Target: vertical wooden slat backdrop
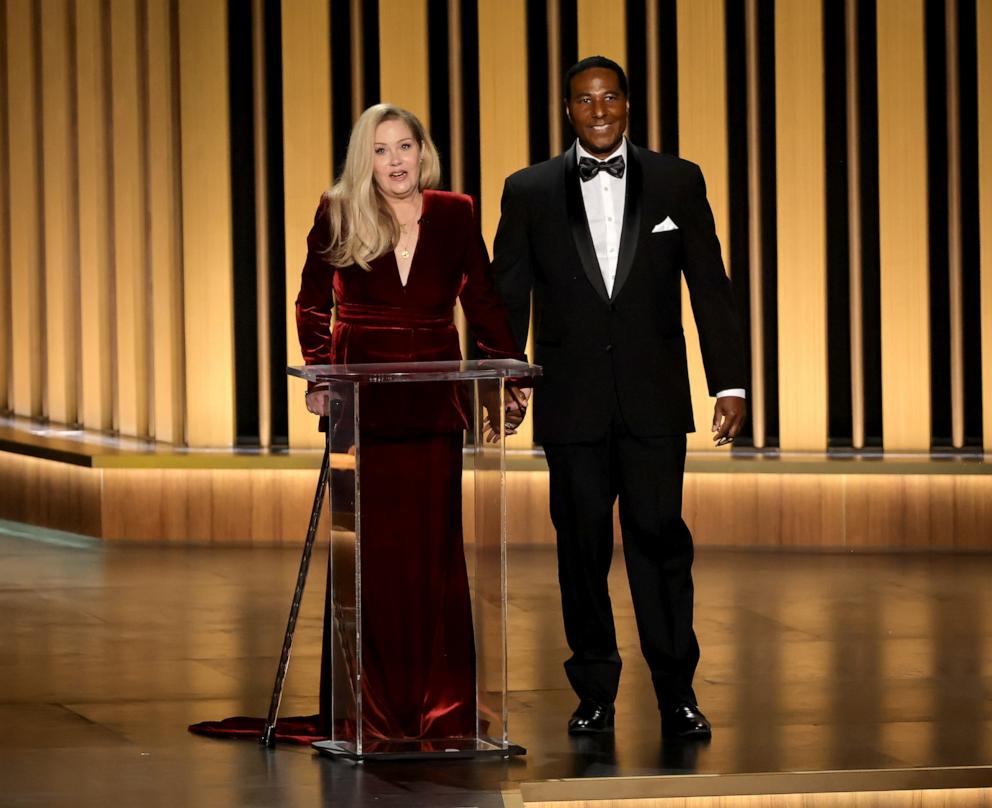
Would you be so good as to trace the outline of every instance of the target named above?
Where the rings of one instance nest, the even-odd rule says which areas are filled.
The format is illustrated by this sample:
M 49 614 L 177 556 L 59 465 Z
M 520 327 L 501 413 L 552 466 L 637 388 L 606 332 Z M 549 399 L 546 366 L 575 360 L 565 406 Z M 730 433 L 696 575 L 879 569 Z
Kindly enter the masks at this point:
M 109 118 L 108 42 L 103 3 L 83 2 L 76 5 L 76 48 L 77 138 L 79 159 L 78 198 L 86 201 L 77 208 L 79 237 L 81 352 L 81 422 L 88 429 L 106 430 L 112 427 L 113 366 L 112 338 L 114 319 L 111 312 L 110 301 L 112 262 L 110 195 L 110 133 L 106 123 Z
M 409 109 L 429 128 L 427 4 L 425 0 L 379 0 L 380 34 L 380 94 L 383 101 Z M 441 92 L 446 88 L 436 88 Z
M 332 181 L 331 103 L 329 48 L 330 25 L 338 23 L 329 19 L 327 3 L 319 0 L 297 0 L 282 5 L 284 177 L 286 249 L 287 358 L 290 365 L 303 364 L 296 333 L 294 304 L 300 281 L 300 272 L 306 256 L 306 239 L 321 192 L 329 187 Z M 299 380 L 289 379 L 288 386 L 290 445 L 317 447 L 321 442 L 314 416 L 307 412 L 304 399 L 305 387 Z
M 727 110 L 726 99 L 724 0 L 679 0 L 677 5 L 679 146 L 681 156 L 701 165 L 707 184 L 707 195 L 712 208 L 724 258 L 729 255 Z M 708 392 L 696 329 L 687 288 L 683 279 L 682 317 L 687 349 L 696 432 L 687 439 L 690 450 L 712 449 L 711 425 L 713 416 L 713 401 Z
M 822 12 L 819 0 L 786 0 L 777 3 L 775 16 L 778 276 L 778 325 L 780 447 L 784 450 L 824 451 L 827 446 L 826 268 L 823 48 Z
M 73 139 L 73 123 L 71 119 L 70 22 L 67 4 L 42 3 L 40 7 L 42 42 L 42 105 L 44 229 L 46 334 L 47 414 L 55 422 L 73 424 L 77 417 L 77 371 L 76 354 L 79 342 L 78 321 L 78 253 L 73 219 L 78 203 L 76 196 Z
M 578 28 L 578 59 L 594 55 L 601 55 L 612 59 L 626 68 L 626 7 L 624 3 L 613 0 L 578 0 L 576 7 Z
M 849 275 L 850 346 L 851 368 L 852 447 L 859 450 L 865 446 L 865 411 L 863 301 L 864 274 L 862 241 L 863 237 L 861 191 L 860 185 L 862 166 L 860 147 L 861 142 L 860 89 L 858 82 L 860 64 L 858 51 L 857 0 L 845 0 L 845 58 L 847 149 L 848 181 Z
M 925 92 L 924 15 L 923 0 L 877 0 L 878 68 L 879 196 L 883 425 L 883 444 L 887 450 L 924 450 L 930 447 L 930 358 L 926 109 Z
M 752 439 L 754 447 L 760 449 L 766 446 L 765 348 L 763 246 L 763 225 L 761 183 L 762 171 L 760 81 L 759 11 L 758 0 L 745 0 L 745 34 L 747 85 L 746 93 L 747 137 L 748 227 L 748 263 L 750 332 L 751 366 L 749 413 L 752 420 Z
M 232 269 L 229 129 L 228 116 L 228 76 L 226 4 L 223 0 L 179 0 L 178 12 L 179 34 L 181 167 L 184 287 L 187 419 L 187 440 L 192 447 L 231 446 L 234 439 L 234 404 Z
M 143 82 L 139 64 L 138 15 L 138 0 L 111 0 L 112 111 L 114 258 L 114 314 L 117 326 L 115 347 L 117 374 L 115 382 L 118 410 L 117 428 L 124 434 L 144 436 L 148 433 L 149 394 L 147 284 L 145 208 L 146 203 L 145 170 L 142 148 L 145 127 L 141 118 Z
M 149 259 L 150 263 L 153 370 L 151 381 L 154 392 L 152 434 L 158 440 L 180 444 L 184 439 L 184 382 L 182 280 L 178 146 L 178 110 L 176 78 L 173 68 L 174 38 L 173 0 L 149 0 L 146 21 L 148 72 L 147 84 L 149 115 L 147 130 L 148 170 L 148 207 L 152 212 L 149 223 Z
M 980 232 L 981 255 L 982 337 L 983 439 L 985 453 L 992 452 L 992 0 L 977 0 L 977 23 L 976 27 L 978 66 L 978 131 Z
M 32 0 L 7 0 L 8 146 L 9 150 L 11 302 L 12 338 L 11 352 L 12 370 L 12 408 L 18 415 L 37 416 L 42 415 L 42 376 L 44 367 L 43 346 L 41 235 L 41 202 L 39 133 L 36 129 L 37 98 L 35 33 L 37 23 L 34 12 L 36 5 Z
M 0 405 L 22 414 L 101 429 L 197 446 L 231 446 L 234 435 L 233 295 L 227 4 L 224 0 L 1 0 L 5 160 L 0 163 L 0 287 Z M 930 447 L 929 245 L 924 0 L 877 0 L 878 120 L 857 122 L 870 132 L 878 124 L 883 426 L 887 450 L 927 451 Z M 823 450 L 827 444 L 824 153 L 823 1 L 780 0 L 760 7 L 773 15 L 776 34 L 779 439 L 783 449 Z M 576 43 L 581 57 L 599 52 L 625 63 L 628 35 L 641 36 L 622 2 L 576 0 L 577 43 L 562 42 L 559 18 L 573 7 L 550 0 L 540 5 L 548 17 L 548 77 L 529 74 L 524 0 L 478 0 L 479 87 L 461 87 L 460 0 L 448 0 L 451 133 L 450 176 L 457 187 L 475 166 L 464 164 L 463 126 L 479 124 L 483 231 L 491 244 L 504 177 L 529 163 L 527 121 L 549 111 L 529 109 L 527 81 L 547 81 L 552 108 L 558 110 L 558 53 Z M 331 182 L 331 18 L 325 0 L 285 0 L 281 3 L 286 330 L 289 363 L 300 362 L 292 314 L 307 233 L 319 193 Z M 679 150 L 702 167 L 725 256 L 729 253 L 724 0 L 678 0 Z M 448 86 L 429 86 L 427 0 L 379 0 L 378 16 L 352 0 L 352 77 L 360 112 L 364 95 L 363 26 L 377 18 L 381 97 L 412 108 L 428 124 L 430 92 L 449 93 Z M 992 451 L 992 348 L 992 180 L 992 0 L 977 0 L 978 132 L 984 446 Z M 649 146 L 659 140 L 658 0 L 645 0 L 647 76 L 631 76 L 649 113 Z M 711 408 L 687 297 L 683 298 L 697 428 L 691 447 L 709 448 Z M 860 378 L 858 242 L 851 250 L 853 443 L 863 443 Z M 291 446 L 317 446 L 320 440 L 303 405 L 303 384 L 287 381 Z M 751 226 L 752 289 L 760 293 L 760 234 Z M 462 99 L 478 93 L 480 120 L 465 122 Z M 857 42 L 856 2 L 847 2 L 849 48 Z M 749 334 L 756 376 L 761 377 L 760 330 Z M 254 3 L 258 64 L 265 3 Z M 756 163 L 750 175 L 752 218 L 760 201 Z M 955 397 L 955 443 L 960 443 L 960 391 Z M 529 423 L 510 445 L 530 446 Z M 260 345 L 269 346 L 267 319 L 260 319 Z M 859 75 L 853 52 L 846 71 L 849 83 Z M 256 157 L 259 173 L 267 167 L 262 138 Z M 849 104 L 856 104 L 862 87 L 850 86 Z M 849 157 L 861 157 L 855 132 Z M 259 205 L 267 198 L 264 182 L 258 184 Z M 756 445 L 765 430 L 755 417 Z M 557 111 L 549 135 L 557 142 Z M 266 101 L 260 81 L 255 101 Z

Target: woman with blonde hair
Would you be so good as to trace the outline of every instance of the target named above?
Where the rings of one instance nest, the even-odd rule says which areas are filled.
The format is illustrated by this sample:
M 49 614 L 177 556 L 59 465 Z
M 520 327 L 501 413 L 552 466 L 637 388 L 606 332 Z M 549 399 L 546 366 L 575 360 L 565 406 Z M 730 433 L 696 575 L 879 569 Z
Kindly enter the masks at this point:
M 489 261 L 472 198 L 436 189 L 441 176 L 438 152 L 420 121 L 411 112 L 385 103 L 366 109 L 354 126 L 340 179 L 321 199 L 308 240 L 308 252 L 296 305 L 298 333 L 307 364 L 460 360 L 459 338 L 453 320 L 455 300 L 459 299 L 480 350 L 491 358 L 520 358 L 505 311 L 491 282 Z M 461 499 L 461 450 L 467 417 L 456 387 L 428 392 L 406 383 L 378 394 L 374 387 L 362 398 L 362 591 L 363 729 L 366 738 L 473 737 L 476 717 L 473 630 L 462 540 Z M 324 662 L 321 680 L 321 734 L 329 734 L 331 609 L 326 609 Z M 328 413 L 328 391 L 312 388 L 307 395 L 308 409 L 319 416 Z M 337 315 L 331 331 L 332 305 Z

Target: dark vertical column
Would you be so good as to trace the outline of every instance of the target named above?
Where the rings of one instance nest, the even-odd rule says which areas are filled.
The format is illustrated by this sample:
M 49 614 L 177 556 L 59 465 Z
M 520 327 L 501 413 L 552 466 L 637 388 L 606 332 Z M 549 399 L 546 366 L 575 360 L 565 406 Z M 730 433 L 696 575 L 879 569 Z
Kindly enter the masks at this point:
M 478 39 L 478 0 L 462 0 L 461 13 L 461 31 L 463 91 L 463 135 L 464 183 L 463 192 L 470 195 L 478 201 L 480 197 L 481 187 L 480 160 L 479 56 Z
M 628 120 L 628 135 L 634 143 L 644 145 L 648 144 L 648 92 L 647 69 L 647 35 L 646 4 L 645 0 L 626 0 L 626 35 L 627 63 L 624 67 L 628 76 L 629 85 L 630 109 Z
M 825 165 L 827 292 L 828 441 L 828 446 L 850 446 L 852 442 L 851 357 L 848 176 L 847 171 L 847 102 L 845 8 L 841 2 L 827 2 L 823 4 Z
M 976 7 L 975 0 L 958 0 L 958 27 L 960 92 L 961 220 L 964 375 L 964 419 L 966 447 L 982 447 L 983 437 L 982 372 L 982 350 L 992 350 L 992 346 L 983 346 L 981 338 L 981 298 L 979 216 L 978 94 L 977 74 Z
M 333 173 L 336 177 L 344 165 L 350 132 L 353 122 L 352 97 L 352 81 L 351 12 L 349 0 L 330 0 L 331 35 L 330 39 L 331 65 L 330 86 L 331 84 L 332 146 Z
M 362 46 L 364 81 L 364 109 L 381 101 L 380 74 L 379 21 L 379 2 L 364 2 L 362 13 Z
M 229 3 L 228 8 L 228 51 L 229 75 L 238 79 L 229 82 L 229 102 L 231 167 L 234 349 L 235 375 L 235 432 L 237 446 L 259 446 L 259 378 L 257 353 L 258 337 L 256 229 L 255 208 L 255 142 L 253 112 L 253 52 L 251 4 Z
M 660 71 L 660 114 L 661 150 L 666 154 L 679 155 L 678 75 L 677 0 L 659 0 L 658 31 Z M 730 20 L 734 18 L 738 34 L 743 32 L 743 10 L 739 0 L 729 0 L 726 7 L 728 31 L 730 33 Z M 743 65 L 739 78 L 744 78 Z M 735 18 L 739 11 L 739 23 Z M 731 89 L 728 83 L 728 94 Z M 742 100 L 744 94 L 742 85 Z
M 857 13 L 857 30 L 861 176 L 860 180 L 862 251 L 862 308 L 864 417 L 865 447 L 881 447 L 883 438 L 882 395 L 880 270 L 878 170 L 877 19 L 875 0 L 860 0 Z
M 762 317 L 766 447 L 777 447 L 779 438 L 778 373 L 777 282 L 776 123 L 774 0 L 758 0 L 758 23 L 760 122 L 761 141 L 758 145 L 761 157 L 760 192 L 762 211 Z
M 288 392 L 285 377 L 287 358 L 286 342 L 285 237 L 283 134 L 281 11 L 281 0 L 266 0 L 264 12 L 265 56 L 265 92 L 267 108 L 266 128 L 266 166 L 268 198 L 259 202 L 268 206 L 268 261 L 270 377 L 267 381 L 270 390 L 271 446 L 275 449 L 288 447 Z
M 725 6 L 726 74 L 728 166 L 728 219 L 729 241 L 728 257 L 732 273 L 733 289 L 745 351 L 747 380 L 752 377 L 750 293 L 750 265 L 747 100 L 747 77 L 744 4 L 739 0 L 729 0 Z M 662 83 L 662 147 L 668 153 L 677 153 L 677 97 L 675 101 L 674 122 L 669 121 L 667 133 L 664 111 L 667 96 L 675 96 L 675 88 L 670 86 L 672 81 L 666 77 Z M 753 419 L 749 417 L 735 443 L 739 446 L 753 446 Z M 661 52 L 662 64 L 664 64 L 666 47 L 663 43 Z M 661 4 L 670 6 L 674 12 L 674 1 Z M 672 58 L 673 63 L 677 71 L 677 59 Z M 676 152 L 669 151 L 673 143 Z
M 927 157 L 928 173 L 929 241 L 929 267 L 931 379 L 931 440 L 934 447 L 950 447 L 952 443 L 951 414 L 951 351 L 948 246 L 948 204 L 947 169 L 948 163 L 945 18 L 944 0 L 925 0 Z
M 448 5 L 446 0 L 428 0 L 428 30 L 430 34 L 430 43 L 428 51 L 430 134 L 440 153 L 443 172 L 443 187 L 451 189 L 451 117 L 449 93 L 450 84 L 449 35 Z
M 578 54 L 578 21 L 576 0 L 560 0 L 559 7 L 560 31 L 560 54 L 559 75 L 563 77 L 565 72 L 580 59 L 592 54 Z M 560 119 L 563 149 L 567 149 L 575 139 L 574 131 L 563 112 Z M 564 97 L 568 94 L 568 88 L 562 85 L 562 93 Z
M 549 121 L 549 103 L 553 102 L 549 97 L 550 78 L 548 74 L 548 10 L 546 2 L 529 2 L 526 7 L 527 47 L 528 101 L 530 112 L 528 119 L 529 135 L 529 163 L 534 164 L 550 158 Z

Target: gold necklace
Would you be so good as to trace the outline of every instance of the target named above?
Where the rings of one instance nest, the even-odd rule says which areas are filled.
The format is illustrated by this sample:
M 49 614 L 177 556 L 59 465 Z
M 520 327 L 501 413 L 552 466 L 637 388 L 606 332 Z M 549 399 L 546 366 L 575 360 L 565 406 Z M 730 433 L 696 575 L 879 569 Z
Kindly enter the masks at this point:
M 411 255 L 409 247 L 403 248 L 403 239 L 408 233 L 407 228 L 415 224 L 419 223 L 422 209 L 423 198 L 422 195 L 417 208 L 417 214 L 411 221 L 405 224 L 400 224 L 401 235 L 397 245 L 400 251 L 399 253 L 401 258 L 406 259 Z

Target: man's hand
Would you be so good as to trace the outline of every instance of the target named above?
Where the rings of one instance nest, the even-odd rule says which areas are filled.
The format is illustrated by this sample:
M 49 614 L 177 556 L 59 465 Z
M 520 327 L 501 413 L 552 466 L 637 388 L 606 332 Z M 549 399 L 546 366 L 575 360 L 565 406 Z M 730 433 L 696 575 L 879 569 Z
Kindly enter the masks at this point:
M 714 410 L 714 416 L 712 425 L 713 441 L 718 445 L 723 445 L 732 441 L 740 432 L 747 414 L 747 409 L 745 399 L 735 396 L 724 396 L 717 399 Z
M 511 384 L 506 386 L 505 394 L 504 430 L 507 435 L 515 434 L 517 428 L 525 418 L 529 399 L 532 392 L 531 388 L 520 388 L 515 385 Z
M 526 415 L 527 406 L 531 392 L 531 388 L 520 388 L 512 384 L 507 384 L 504 391 L 503 434 L 507 436 L 515 434 L 518 427 Z M 493 424 L 493 414 L 496 410 L 496 401 L 483 402 L 487 411 L 485 435 L 485 442 L 496 443 L 501 438 Z

